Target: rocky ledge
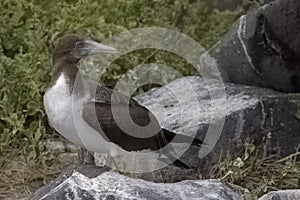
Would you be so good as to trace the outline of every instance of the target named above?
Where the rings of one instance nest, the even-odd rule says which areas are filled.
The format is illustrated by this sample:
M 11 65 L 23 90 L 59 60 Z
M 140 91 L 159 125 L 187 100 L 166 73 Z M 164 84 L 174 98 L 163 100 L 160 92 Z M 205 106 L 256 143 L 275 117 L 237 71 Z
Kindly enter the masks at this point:
M 112 172 L 105 172 L 95 177 L 88 177 L 76 170 L 72 174 L 72 175 L 64 180 L 61 178 L 55 182 L 62 182 L 56 186 L 54 183 L 51 187 L 47 186 L 38 190 L 32 198 L 34 200 L 72 199 L 89 200 L 97 200 L 101 199 L 110 200 L 125 200 L 140 199 L 175 200 L 186 199 L 193 200 L 191 199 L 204 200 L 230 200 L 235 199 L 237 200 L 242 199 L 240 195 L 235 192 L 229 187 L 220 181 L 218 180 L 189 180 L 171 184 L 172 183 L 155 183 L 146 181 L 139 179 L 135 179 Z M 95 172 L 95 166 L 90 169 Z M 89 168 L 89 166 L 85 166 L 84 168 Z M 99 167 L 98 172 L 102 170 Z

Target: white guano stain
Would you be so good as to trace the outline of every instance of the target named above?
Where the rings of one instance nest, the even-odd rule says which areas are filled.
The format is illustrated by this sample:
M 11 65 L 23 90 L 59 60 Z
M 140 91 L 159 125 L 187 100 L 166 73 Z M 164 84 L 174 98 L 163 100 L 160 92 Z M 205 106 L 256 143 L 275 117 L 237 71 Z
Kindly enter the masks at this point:
M 239 118 L 237 122 L 237 125 L 235 131 L 235 136 L 236 140 L 240 140 L 241 139 L 241 135 L 242 135 L 245 122 L 244 115 L 244 110 L 240 110 L 242 111 L 239 114 Z
M 261 109 L 262 117 L 261 124 L 260 128 L 263 130 L 265 130 L 264 126 L 266 121 L 266 117 L 267 115 L 265 111 L 264 105 L 262 101 L 259 101 L 260 105 L 261 105 Z
M 253 64 L 252 59 L 248 53 L 246 45 L 243 38 L 244 36 L 245 38 L 246 32 L 246 18 L 244 14 L 240 19 L 237 34 L 242 46 L 248 62 L 253 70 L 257 73 L 259 74 L 260 73 L 255 67 Z M 243 33 L 243 36 L 242 35 Z

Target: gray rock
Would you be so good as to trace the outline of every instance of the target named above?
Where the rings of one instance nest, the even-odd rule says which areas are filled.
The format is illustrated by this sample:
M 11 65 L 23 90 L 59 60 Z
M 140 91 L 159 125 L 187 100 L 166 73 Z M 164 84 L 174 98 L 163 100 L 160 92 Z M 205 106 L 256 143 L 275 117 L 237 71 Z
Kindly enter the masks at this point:
M 268 87 L 283 92 L 300 92 L 300 41 L 299 37 L 300 27 L 300 1 L 296 0 L 277 0 L 248 13 L 240 18 L 218 44 L 210 50 L 210 54 L 216 59 L 224 81 L 247 85 Z
M 154 200 L 194 200 L 237 200 L 242 199 L 242 197 L 220 181 L 216 180 L 209 180 L 185 181 L 172 184 L 154 183 L 142 180 L 129 178 L 128 177 L 111 172 L 106 172 L 94 178 L 90 178 L 78 172 L 74 172 L 70 177 L 55 187 L 50 188 L 44 195 L 39 198 L 39 200 L 50 200 L 54 199 L 67 200 L 97 200 L 101 199 L 112 200 L 131 200 L 136 199 L 143 200 L 141 199 Z
M 258 200 L 299 200 L 300 198 L 300 190 L 283 190 L 281 191 L 271 192 L 265 195 Z
M 298 109 L 300 94 L 286 94 L 267 89 L 248 86 L 225 83 L 225 89 L 227 97 L 226 101 L 219 108 L 226 108 L 225 113 L 226 117 L 224 126 L 217 141 L 209 140 L 204 140 L 207 144 L 200 149 L 196 147 L 191 147 L 179 158 L 184 162 L 193 168 L 193 170 L 181 170 L 175 167 L 171 166 L 157 172 L 139 175 L 137 177 L 158 182 L 162 180 L 166 182 L 171 182 L 189 179 L 197 179 L 200 177 L 209 177 L 212 167 L 228 155 L 237 156 L 241 151 L 241 147 L 244 140 L 248 138 L 254 140 L 258 148 L 262 147 L 263 141 L 271 135 L 268 145 L 268 152 L 284 156 L 295 153 L 300 143 L 300 122 L 295 115 Z M 210 85 L 210 92 L 214 91 L 218 91 L 222 89 L 217 84 L 205 82 L 199 77 L 187 77 L 176 80 L 164 87 L 158 89 L 154 89 L 135 98 L 153 112 L 163 127 L 176 133 L 189 135 L 201 139 L 205 138 L 207 133 L 208 127 L 218 123 L 215 116 L 219 115 L 217 107 L 212 107 L 209 96 L 208 85 Z M 201 159 L 199 156 L 199 151 L 210 151 L 210 153 Z M 182 148 L 177 144 L 172 145 L 177 150 Z M 198 105 L 195 101 L 195 98 L 200 101 Z
M 74 172 L 79 173 L 86 177 L 92 178 L 96 177 L 100 175 L 106 171 L 108 171 L 108 168 L 102 167 L 98 167 L 93 165 L 77 164 L 73 164 L 64 170 L 59 177 L 52 181 L 51 182 L 35 191 L 29 199 L 36 200 L 42 199 L 49 191 L 53 191 L 53 189 L 58 187 L 64 182 L 71 177 Z

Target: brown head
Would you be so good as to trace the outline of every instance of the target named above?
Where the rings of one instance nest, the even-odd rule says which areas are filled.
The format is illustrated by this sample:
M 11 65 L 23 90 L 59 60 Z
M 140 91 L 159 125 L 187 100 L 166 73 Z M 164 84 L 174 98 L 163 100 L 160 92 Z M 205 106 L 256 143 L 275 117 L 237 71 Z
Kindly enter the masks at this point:
M 69 78 L 71 82 L 75 78 L 78 71 L 77 66 L 80 60 L 88 56 L 89 55 L 103 53 L 119 53 L 116 49 L 112 47 L 106 46 L 94 41 L 77 35 L 66 35 L 59 39 L 57 44 L 53 52 L 53 58 L 52 81 L 52 85 L 56 81 L 60 74 L 63 73 Z
M 68 35 L 64 36 L 58 40 L 58 43 L 53 52 L 53 64 L 55 64 L 62 61 L 65 62 L 74 63 L 78 63 L 79 60 L 91 54 L 102 53 L 116 53 L 118 52 L 115 48 L 103 45 L 99 43 L 89 39 L 73 34 Z

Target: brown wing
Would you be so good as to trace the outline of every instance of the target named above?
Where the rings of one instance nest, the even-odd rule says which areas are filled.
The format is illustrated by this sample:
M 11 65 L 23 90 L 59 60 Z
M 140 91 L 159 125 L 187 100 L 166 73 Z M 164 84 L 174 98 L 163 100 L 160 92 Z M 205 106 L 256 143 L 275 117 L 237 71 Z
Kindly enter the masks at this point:
M 95 95 L 94 97 L 95 101 L 100 102 L 104 102 L 111 103 L 112 101 L 112 96 L 114 93 L 113 99 L 114 97 L 114 103 L 120 104 L 124 104 L 128 105 L 128 101 L 130 105 L 138 105 L 142 107 L 144 106 L 142 106 L 133 99 L 129 97 L 128 97 L 121 93 L 106 87 L 101 86 L 97 86 L 97 91 L 96 89 Z
M 140 126 L 145 126 L 149 124 L 152 118 L 152 124 L 155 130 L 159 130 L 156 134 L 149 137 L 145 137 L 148 133 L 143 132 L 139 133 L 143 137 L 136 137 L 125 132 L 117 125 L 116 121 L 113 116 L 111 108 L 110 97 L 112 93 L 111 89 L 106 89 L 101 91 L 97 91 L 96 96 L 96 102 L 90 102 L 83 105 L 82 112 L 82 116 L 85 121 L 93 128 L 99 132 L 107 141 L 112 142 L 118 145 L 125 150 L 130 151 L 135 151 L 142 150 L 146 149 L 157 150 L 163 147 L 169 143 L 165 138 L 158 122 L 154 116 L 150 111 L 133 100 L 129 98 L 129 106 L 127 102 L 128 98 L 120 93 L 117 97 L 119 99 L 118 103 L 114 103 L 114 108 L 118 109 L 118 111 L 122 113 L 128 108 L 132 121 L 136 124 Z M 135 128 L 129 124 L 131 124 L 125 116 L 118 116 L 118 122 L 123 124 L 123 126 L 126 126 L 126 130 L 132 130 Z M 100 94 L 103 94 L 102 98 Z M 90 113 L 96 113 L 94 115 Z

